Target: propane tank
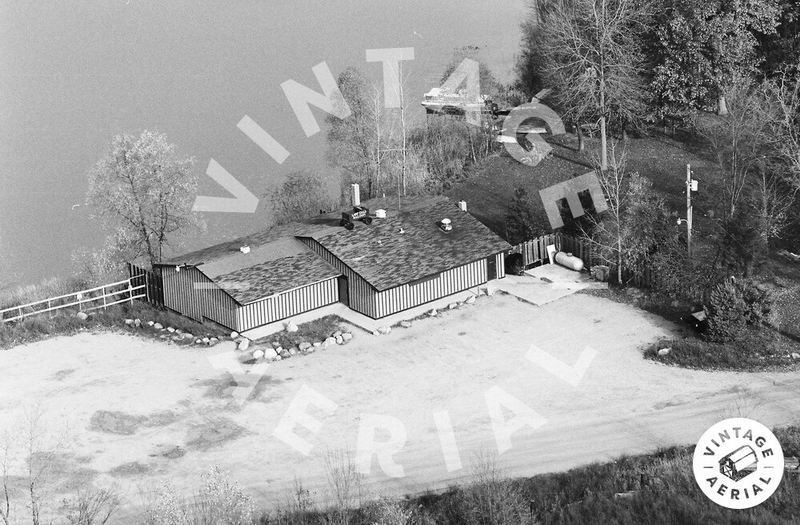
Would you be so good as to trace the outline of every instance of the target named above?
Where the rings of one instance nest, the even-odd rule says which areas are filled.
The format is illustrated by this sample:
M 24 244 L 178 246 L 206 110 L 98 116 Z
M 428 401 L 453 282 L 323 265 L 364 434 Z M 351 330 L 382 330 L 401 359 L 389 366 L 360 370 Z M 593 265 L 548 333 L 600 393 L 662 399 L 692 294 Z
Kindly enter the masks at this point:
M 580 258 L 573 256 L 571 253 L 559 252 L 555 254 L 555 262 L 569 269 L 579 272 L 583 270 L 584 266 L 583 262 Z

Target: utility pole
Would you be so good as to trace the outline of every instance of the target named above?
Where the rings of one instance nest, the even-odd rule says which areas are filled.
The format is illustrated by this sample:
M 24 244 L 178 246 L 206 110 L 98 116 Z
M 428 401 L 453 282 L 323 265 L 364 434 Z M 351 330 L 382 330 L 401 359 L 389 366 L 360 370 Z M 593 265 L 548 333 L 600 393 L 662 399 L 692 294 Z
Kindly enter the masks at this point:
M 690 164 L 687 163 L 686 168 L 686 190 L 687 212 L 687 218 L 686 222 L 687 226 L 687 251 L 690 259 L 692 256 L 692 214 L 691 191 L 691 169 Z
M 690 259 L 692 256 L 692 238 L 693 216 L 693 209 L 691 197 L 692 192 L 698 190 L 698 181 L 692 179 L 692 173 L 690 164 L 687 163 L 686 168 L 686 204 L 687 208 L 686 212 L 687 238 L 687 252 Z

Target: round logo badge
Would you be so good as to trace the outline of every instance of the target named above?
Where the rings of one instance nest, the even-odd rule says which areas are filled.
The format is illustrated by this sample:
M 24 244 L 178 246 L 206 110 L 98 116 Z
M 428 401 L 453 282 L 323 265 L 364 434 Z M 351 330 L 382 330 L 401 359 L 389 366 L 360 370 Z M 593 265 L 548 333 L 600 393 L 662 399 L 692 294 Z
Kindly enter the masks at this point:
M 772 432 L 759 422 L 745 418 L 730 418 L 717 423 L 708 429 L 701 437 L 695 449 L 693 459 L 693 471 L 697 484 L 708 498 L 721 506 L 732 509 L 746 509 L 762 503 L 772 495 L 780 484 L 784 469 L 784 456 L 779 442 Z

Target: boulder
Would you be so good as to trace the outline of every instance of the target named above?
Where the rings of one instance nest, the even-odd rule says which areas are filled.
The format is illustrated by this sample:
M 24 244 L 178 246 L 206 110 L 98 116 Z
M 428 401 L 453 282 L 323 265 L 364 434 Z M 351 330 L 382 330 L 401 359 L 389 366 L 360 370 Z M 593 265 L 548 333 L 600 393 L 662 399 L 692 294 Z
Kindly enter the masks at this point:
M 136 318 L 134 321 L 134 325 L 138 328 L 142 326 L 142 322 L 141 321 L 139 318 Z
M 792 359 L 800 359 L 800 353 L 794 352 L 791 355 Z
M 332 337 L 336 338 L 341 337 L 342 333 L 342 331 L 340 330 L 336 330 L 332 335 Z
M 162 324 L 158 323 L 154 323 L 156 324 L 152 325 L 155 330 L 161 330 L 164 328 Z
M 435 309 L 431 309 L 428 313 L 429 316 L 432 317 L 436 316 L 438 313 L 436 309 L 434 308 Z
M 381 334 L 386 335 L 390 333 L 391 331 L 391 327 L 389 326 L 382 326 L 378 328 L 378 332 Z
M 346 333 L 351 333 L 351 329 L 349 326 L 343 325 L 342 324 L 341 329 L 343 334 Z
M 279 356 L 280 356 L 284 359 L 289 358 L 291 354 L 289 352 L 287 349 L 279 348 L 277 349 L 275 349 L 275 350 Z
M 86 321 L 88 319 L 89 315 L 86 313 L 81 311 L 76 314 L 76 317 L 82 321 Z
M 334 345 L 337 343 L 336 342 L 335 338 L 331 337 L 329 337 L 324 340 L 324 345 L 325 347 L 329 347 Z
M 291 333 L 297 332 L 299 329 L 297 325 L 294 322 L 290 321 L 286 324 L 286 329 L 285 327 L 286 332 Z
M 448 309 L 452 310 L 457 308 L 458 306 L 458 304 L 456 303 L 451 303 L 448 305 Z
M 230 335 L 230 336 L 231 339 L 235 339 L 239 337 L 239 333 L 235 331 L 232 331 Z
M 288 350 L 290 356 L 294 356 L 298 354 L 299 352 L 299 350 L 295 347 L 290 347 Z
M 474 296 L 470 296 L 465 300 L 465 304 L 471 305 L 475 303 L 476 301 L 476 297 Z
M 210 338 L 208 337 L 203 337 L 202 339 L 202 343 L 208 345 L 210 344 Z
M 255 350 L 252 355 L 254 359 L 262 359 L 265 355 L 265 354 L 264 350 L 258 349 L 259 350 Z
M 404 320 L 400 322 L 400 325 L 404 328 L 409 328 L 412 326 L 412 322 L 407 320 Z
M 664 356 L 669 355 L 670 351 L 671 353 L 671 348 L 667 347 L 668 348 L 663 348 L 658 350 L 658 356 Z
M 249 348 L 250 344 L 250 340 L 245 338 L 244 338 L 239 341 L 238 345 L 238 349 L 242 351 L 246 351 Z
M 339 336 L 335 338 L 336 344 L 341 345 L 344 343 L 344 340 L 342 336 L 340 334 Z
M 280 343 L 277 341 L 272 341 L 271 343 L 272 347 L 276 349 L 281 347 Z
M 134 320 L 132 319 L 125 319 L 124 322 L 126 326 L 130 326 L 134 325 Z
M 189 333 L 184 333 L 183 336 L 184 339 L 194 339 L 194 338 L 193 334 Z
M 211 337 L 208 344 L 211 346 L 215 345 L 219 343 L 219 339 L 215 337 Z
M 279 355 L 278 355 L 273 359 L 276 361 L 281 361 L 282 359 L 283 358 Z
M 266 349 L 260 351 L 264 354 L 263 355 L 264 359 L 269 360 L 274 360 L 279 357 L 279 354 L 274 350 L 276 349 L 268 348 L 264 348 Z
M 308 342 L 304 341 L 300 343 L 299 346 L 300 351 L 305 351 L 312 347 L 312 344 Z
M 202 344 L 202 339 L 197 338 L 195 341 L 195 344 Z
M 317 341 L 313 343 L 313 347 L 317 349 L 321 348 L 323 345 L 323 343 L 319 341 Z
M 153 323 L 155 322 L 151 320 L 147 322 L 147 325 L 151 327 L 153 327 L 155 323 Z
M 170 326 L 171 327 L 167 327 L 166 330 L 170 333 L 174 333 L 176 331 L 175 328 Z
M 350 341 L 353 337 L 352 333 L 348 332 L 346 332 L 342 334 L 342 338 L 345 343 Z
M 487 286 L 486 291 L 486 295 L 489 296 L 493 296 L 494 294 L 494 290 L 492 288 L 488 288 Z

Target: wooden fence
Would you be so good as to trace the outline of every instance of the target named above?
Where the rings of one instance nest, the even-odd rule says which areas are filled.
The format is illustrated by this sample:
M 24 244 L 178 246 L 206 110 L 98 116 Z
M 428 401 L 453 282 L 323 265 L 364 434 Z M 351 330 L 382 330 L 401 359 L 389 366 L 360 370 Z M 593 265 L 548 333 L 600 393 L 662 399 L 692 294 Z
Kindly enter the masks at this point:
M 86 312 L 126 302 L 131 302 L 136 299 L 146 298 L 146 285 L 133 285 L 131 278 L 125 280 L 46 299 L 41 300 L 0 310 L 0 322 L 18 321 L 31 316 L 71 308 Z
M 164 296 L 163 281 L 161 275 L 161 269 L 157 268 L 153 270 L 148 270 L 129 263 L 128 264 L 128 270 L 131 282 L 133 286 L 144 286 L 145 294 L 144 300 L 156 306 L 164 306 Z
M 515 246 L 510 253 L 520 253 L 523 257 L 523 263 L 526 268 L 537 263 L 542 264 L 549 262 L 546 250 L 547 245 L 555 245 L 557 251 L 567 252 L 581 259 L 584 263 L 585 268 L 590 269 L 593 265 L 608 264 L 598 256 L 591 242 L 587 240 L 573 237 L 559 232 L 542 236 L 522 243 Z M 655 282 L 656 277 L 649 267 L 645 267 L 641 272 L 635 272 L 630 269 L 623 269 L 622 278 L 622 284 L 629 284 L 639 287 L 651 287 Z M 617 281 L 616 264 L 609 265 L 610 278 L 613 282 Z
M 552 244 L 557 244 L 557 238 L 559 234 L 550 234 L 518 244 L 512 249 L 510 253 L 518 253 L 522 255 L 523 259 L 523 264 L 525 268 L 535 264 L 543 264 L 548 262 L 546 247 Z

